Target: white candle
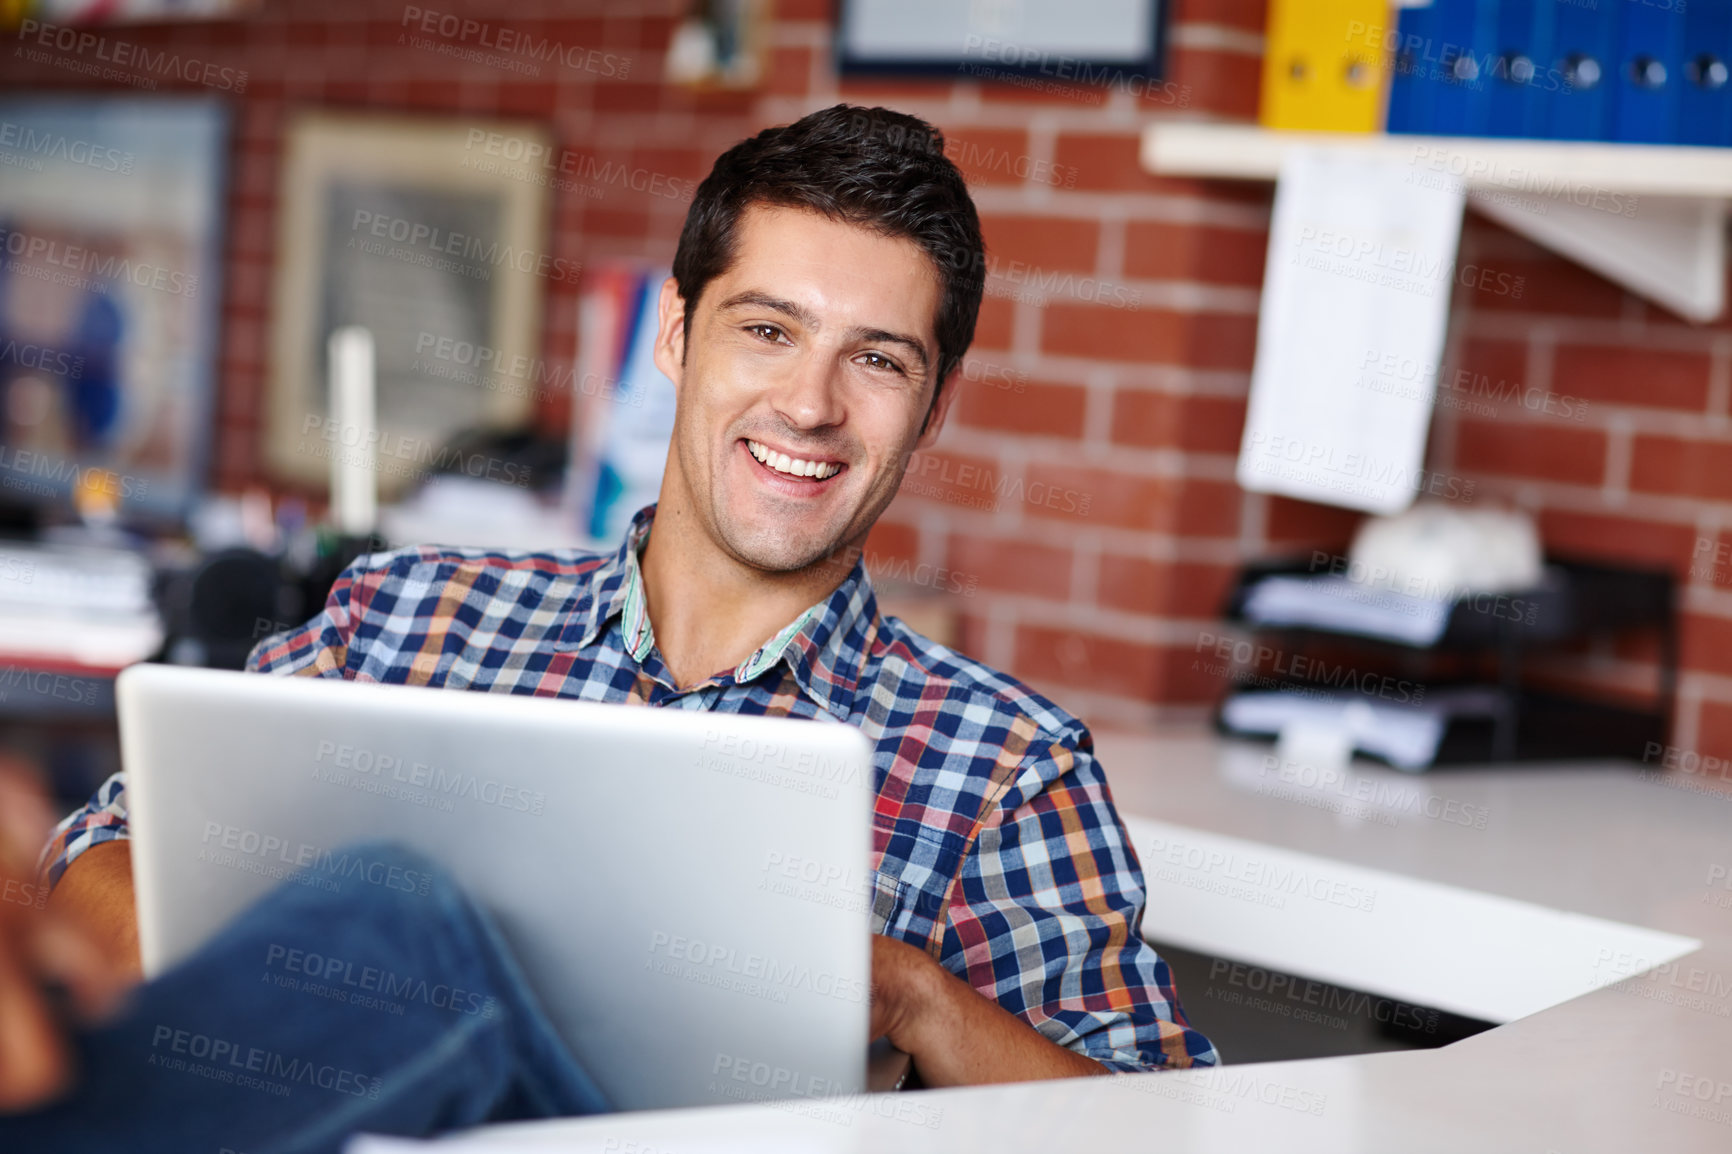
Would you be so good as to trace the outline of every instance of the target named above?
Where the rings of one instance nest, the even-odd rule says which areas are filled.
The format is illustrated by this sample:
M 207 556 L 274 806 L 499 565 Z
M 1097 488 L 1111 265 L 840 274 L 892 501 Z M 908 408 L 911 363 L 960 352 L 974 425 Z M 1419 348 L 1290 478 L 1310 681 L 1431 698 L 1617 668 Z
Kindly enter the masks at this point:
M 328 345 L 331 411 L 338 431 L 331 458 L 330 519 L 340 533 L 359 537 L 373 532 L 376 522 L 377 492 L 375 406 L 374 345 L 370 331 L 360 326 L 349 326 L 333 330 Z

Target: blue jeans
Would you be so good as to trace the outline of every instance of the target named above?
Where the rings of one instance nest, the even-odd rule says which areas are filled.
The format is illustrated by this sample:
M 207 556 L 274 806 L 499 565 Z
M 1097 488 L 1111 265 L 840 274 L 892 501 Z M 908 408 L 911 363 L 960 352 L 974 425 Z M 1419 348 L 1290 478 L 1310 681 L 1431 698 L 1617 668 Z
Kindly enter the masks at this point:
M 52 1154 L 131 1152 L 290 1154 L 335 1151 L 357 1130 L 416 1137 L 490 1121 L 589 1114 L 611 1109 L 598 1088 L 556 1036 L 496 929 L 436 866 L 401 848 L 373 845 L 350 854 L 386 867 L 369 871 L 381 884 L 352 876 L 337 883 L 310 873 L 280 886 L 184 963 L 137 989 L 119 1019 L 74 1038 L 80 1074 L 72 1096 L 37 1114 L 0 1118 L 0 1150 Z

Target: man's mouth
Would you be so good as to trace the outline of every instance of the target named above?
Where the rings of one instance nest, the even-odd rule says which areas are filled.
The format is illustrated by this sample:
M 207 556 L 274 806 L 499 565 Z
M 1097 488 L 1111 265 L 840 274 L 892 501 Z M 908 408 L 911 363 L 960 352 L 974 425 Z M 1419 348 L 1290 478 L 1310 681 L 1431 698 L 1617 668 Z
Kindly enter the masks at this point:
M 767 469 L 776 474 L 792 480 L 824 481 L 838 473 L 845 467 L 842 463 L 796 458 L 772 449 L 748 438 L 745 443 L 752 456 Z

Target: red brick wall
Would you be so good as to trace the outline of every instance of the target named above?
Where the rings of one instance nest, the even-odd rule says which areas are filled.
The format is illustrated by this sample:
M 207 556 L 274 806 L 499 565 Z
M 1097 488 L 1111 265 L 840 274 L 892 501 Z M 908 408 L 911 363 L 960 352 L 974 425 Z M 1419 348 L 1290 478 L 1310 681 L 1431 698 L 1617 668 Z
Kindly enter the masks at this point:
M 1358 518 L 1340 510 L 1240 492 L 1232 478 L 1251 362 L 1270 193 L 1265 185 L 1155 178 L 1137 164 L 1138 128 L 1160 116 L 1252 118 L 1256 104 L 1263 0 L 1180 0 L 1174 11 L 1168 86 L 1110 93 L 1056 83 L 1042 90 L 972 82 L 839 82 L 832 66 L 829 0 L 779 0 L 767 86 L 754 96 L 693 95 L 658 84 L 676 0 L 487 4 L 442 0 L 430 6 L 631 59 L 625 80 L 547 64 L 534 79 L 399 44 L 405 5 L 377 0 L 269 0 L 263 18 L 240 23 L 113 31 L 113 38 L 206 55 L 248 73 L 235 148 L 221 370 L 219 483 L 234 488 L 256 479 L 281 133 L 289 111 L 308 106 L 532 118 L 549 124 L 561 146 L 689 180 L 702 176 L 714 154 L 750 131 L 840 99 L 891 104 L 936 121 L 975 188 L 996 269 L 954 420 L 874 536 L 874 553 L 951 568 L 974 592 L 959 599 L 965 648 L 1044 687 L 1097 721 L 1210 702 L 1222 684 L 1193 668 L 1197 633 L 1210 625 L 1234 567 L 1244 558 L 1344 544 Z M 1732 540 L 1732 323 L 1691 328 L 1495 226 L 1470 220 L 1462 258 L 1503 278 L 1455 290 L 1451 366 L 1587 402 L 1580 420 L 1506 404 L 1437 413 L 1431 465 L 1475 481 L 1475 500 L 1506 500 L 1536 513 L 1554 549 L 1669 566 L 1685 581 L 1685 666 L 1675 739 L 1722 755 L 1732 753 L 1732 559 L 1714 566 L 1713 547 Z M 609 187 L 601 198 L 560 195 L 552 222 L 551 255 L 584 262 L 621 253 L 670 260 L 684 204 Z M 1611 687 L 1648 685 L 1651 655 L 1640 646 L 1608 644 L 1570 662 L 1568 673 Z M 575 355 L 575 302 L 568 286 L 551 283 L 544 320 L 545 357 L 563 366 Z M 91 83 L 61 67 L 20 62 L 3 42 L 7 86 L 83 88 Z

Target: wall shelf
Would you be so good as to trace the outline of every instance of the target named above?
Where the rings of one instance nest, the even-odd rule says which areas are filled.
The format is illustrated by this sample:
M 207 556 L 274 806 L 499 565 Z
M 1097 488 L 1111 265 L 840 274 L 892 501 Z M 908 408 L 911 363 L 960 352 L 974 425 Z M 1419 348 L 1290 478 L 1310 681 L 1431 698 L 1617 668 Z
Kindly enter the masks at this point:
M 1692 321 L 1710 321 L 1724 308 L 1725 254 L 1724 220 L 1732 191 L 1732 149 L 1544 140 L 1275 131 L 1254 125 L 1169 121 L 1147 125 L 1141 141 L 1141 162 L 1148 171 L 1171 176 L 1272 180 L 1278 176 L 1283 156 L 1294 147 L 1323 147 L 1376 154 L 1415 165 L 1416 172 L 1460 175 L 1469 190 L 1468 205 L 1477 211 Z

